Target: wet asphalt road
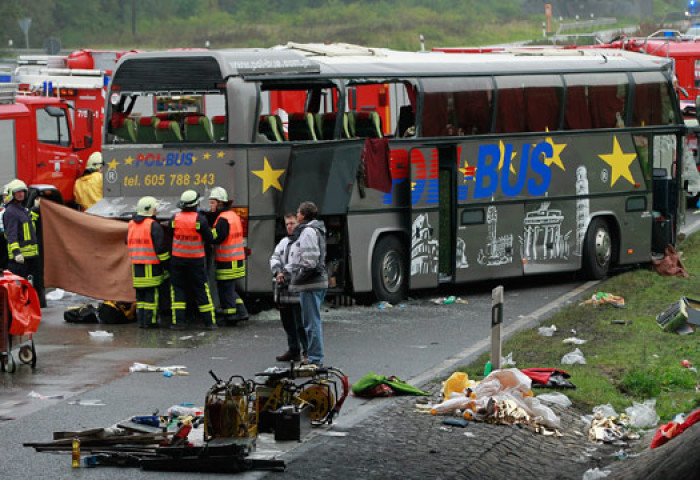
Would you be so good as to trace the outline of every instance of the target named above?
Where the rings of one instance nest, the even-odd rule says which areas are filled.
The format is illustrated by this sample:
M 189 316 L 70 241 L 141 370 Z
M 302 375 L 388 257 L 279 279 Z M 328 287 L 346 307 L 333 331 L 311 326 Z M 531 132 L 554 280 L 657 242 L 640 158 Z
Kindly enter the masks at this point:
M 49 302 L 37 334 L 38 366 L 33 372 L 28 366 L 20 366 L 14 375 L 1 374 L 0 415 L 14 420 L 0 421 L 0 469 L 3 478 L 74 478 L 78 473 L 70 469 L 70 456 L 41 453 L 22 447 L 22 443 L 49 441 L 54 430 L 78 430 L 108 426 L 135 415 L 146 415 L 180 402 L 190 402 L 203 405 L 206 392 L 213 382 L 207 372 L 212 369 L 221 377 L 238 374 L 248 378 L 270 366 L 276 365 L 273 357 L 286 349 L 284 335 L 276 310 L 263 311 L 241 325 L 212 332 L 196 329 L 182 331 L 137 329 L 135 325 L 105 326 L 64 324 L 62 316 L 65 306 L 80 303 L 81 298 L 67 297 L 59 302 Z M 440 293 L 455 295 L 467 302 L 441 306 L 432 302 L 439 296 L 425 292 L 402 305 L 380 310 L 377 306 L 325 307 L 322 315 L 326 353 L 325 365 L 341 368 L 353 383 L 371 370 L 384 375 L 395 375 L 415 385 L 420 385 L 467 362 L 490 345 L 491 291 L 497 283 L 484 283 Z M 576 300 L 587 285 L 569 275 L 505 282 L 504 332 L 508 332 L 534 324 L 560 306 Z M 79 471 L 86 478 L 149 478 L 173 478 L 172 474 L 145 472 L 135 469 L 100 468 Z M 358 422 L 379 405 L 349 396 L 337 421 L 341 426 Z M 167 378 L 158 373 L 127 373 L 132 362 L 186 366 L 191 375 Z M 261 442 L 257 453 L 274 455 L 298 446 L 297 442 Z M 89 330 L 106 329 L 114 334 L 113 340 L 99 343 L 89 339 Z M 68 403 L 77 400 L 100 400 L 105 406 L 81 406 Z M 26 397 L 32 391 L 44 396 L 63 395 L 64 399 L 51 400 Z M 247 474 L 243 477 L 255 477 L 259 474 Z

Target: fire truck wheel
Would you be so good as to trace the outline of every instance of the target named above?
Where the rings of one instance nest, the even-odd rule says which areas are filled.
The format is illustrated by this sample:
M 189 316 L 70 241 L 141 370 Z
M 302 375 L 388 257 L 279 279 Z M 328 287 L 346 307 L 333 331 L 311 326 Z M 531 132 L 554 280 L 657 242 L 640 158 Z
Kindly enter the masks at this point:
M 608 225 L 604 219 L 594 218 L 589 225 L 586 235 L 583 252 L 583 268 L 584 274 L 588 279 L 596 280 L 604 278 L 608 273 L 611 262 L 613 246 L 612 239 Z
M 391 303 L 398 303 L 406 297 L 407 291 L 408 274 L 407 263 L 407 252 L 404 244 L 396 235 L 388 235 L 380 238 L 375 247 L 372 258 L 372 286 L 375 297 L 380 301 L 387 301 Z

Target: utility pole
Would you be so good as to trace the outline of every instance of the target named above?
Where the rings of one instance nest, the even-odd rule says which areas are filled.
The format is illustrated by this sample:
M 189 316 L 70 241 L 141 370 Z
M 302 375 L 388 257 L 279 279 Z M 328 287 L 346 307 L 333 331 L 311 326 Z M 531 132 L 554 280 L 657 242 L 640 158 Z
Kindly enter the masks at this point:
M 131 21 L 132 27 L 132 35 L 134 35 L 135 37 L 136 31 L 136 0 L 132 0 L 132 17 Z

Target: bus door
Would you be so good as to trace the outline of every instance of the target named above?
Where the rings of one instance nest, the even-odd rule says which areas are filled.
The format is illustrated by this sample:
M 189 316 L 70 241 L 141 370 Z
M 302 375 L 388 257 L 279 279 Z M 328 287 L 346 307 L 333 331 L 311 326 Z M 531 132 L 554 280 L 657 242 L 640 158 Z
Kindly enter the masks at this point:
M 678 181 L 677 177 L 679 173 L 677 160 L 679 156 L 677 135 L 669 134 L 667 135 L 657 135 L 652 137 L 652 167 L 653 210 L 657 213 L 653 220 L 652 239 L 652 247 L 655 252 L 662 253 L 668 244 L 674 244 L 679 220 L 679 198 L 682 193 L 678 187 Z
M 519 151 L 507 141 L 496 144 L 485 144 L 481 141 L 464 142 L 457 148 L 457 167 L 455 233 L 455 278 L 458 283 L 479 279 L 498 278 L 522 275 L 522 261 L 518 242 L 522 231 L 524 212 L 523 202 L 506 196 L 498 184 L 502 175 L 512 176 L 517 170 L 517 162 L 511 170 L 499 162 L 504 152 Z M 476 166 L 481 154 L 485 160 L 484 173 L 478 172 Z
M 456 147 L 447 147 L 438 149 L 439 159 L 439 222 L 438 226 L 439 240 L 438 279 L 440 283 L 454 283 L 456 242 L 455 235 L 455 213 L 456 209 L 455 182 L 457 169 L 456 152 Z
M 419 147 L 411 150 L 409 155 L 410 161 L 410 229 L 410 272 L 409 289 L 429 288 L 438 286 L 440 240 L 439 179 L 439 152 L 438 148 Z

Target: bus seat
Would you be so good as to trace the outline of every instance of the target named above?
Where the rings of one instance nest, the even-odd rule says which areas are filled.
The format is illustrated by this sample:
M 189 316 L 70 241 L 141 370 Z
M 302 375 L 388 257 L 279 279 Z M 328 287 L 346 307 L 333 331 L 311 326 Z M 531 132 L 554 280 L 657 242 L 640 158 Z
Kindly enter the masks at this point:
M 314 123 L 315 133 L 318 140 L 320 140 L 325 138 L 323 134 L 323 115 L 319 113 L 315 113 L 314 115 L 313 113 Z
M 136 124 L 134 119 L 128 118 L 114 118 L 112 122 L 112 133 L 117 136 L 128 142 L 135 143 L 136 141 Z
M 168 142 L 182 142 L 183 139 L 179 125 L 176 121 L 166 120 L 159 122 L 155 129 L 155 134 L 157 142 L 161 143 Z
M 383 136 L 381 124 L 381 118 L 377 112 L 355 112 L 354 117 L 354 132 L 356 137 L 382 138 Z
M 284 141 L 283 134 L 279 130 L 279 125 L 282 121 L 278 122 L 275 115 L 260 115 L 259 121 L 258 132 L 263 135 L 269 140 L 273 142 L 277 142 Z
M 333 139 L 333 135 L 336 123 L 337 115 L 336 111 L 323 114 L 322 120 L 322 137 L 325 139 Z M 343 123 L 341 126 L 341 133 L 340 138 L 344 138 L 346 139 L 351 137 L 349 121 L 349 115 L 346 113 L 343 114 Z
M 289 140 L 295 141 L 312 140 L 317 140 L 317 137 L 315 133 L 314 119 L 312 114 L 307 112 L 296 112 L 294 113 L 290 113 L 288 117 L 288 132 Z
M 214 134 L 215 141 L 226 141 L 226 115 L 219 115 L 212 117 L 213 136 Z
M 274 115 L 273 117 L 277 125 L 278 132 L 279 132 L 283 141 L 287 140 L 286 132 L 285 134 L 284 124 L 280 116 L 278 115 Z
M 415 115 L 413 109 L 411 105 L 402 105 L 399 110 L 399 115 L 397 125 L 396 138 L 403 138 L 406 132 L 410 127 L 415 126 Z
M 210 120 L 205 116 L 189 116 L 185 118 L 184 125 L 184 136 L 186 141 L 191 142 L 214 142 Z
M 160 122 L 157 117 L 140 117 L 138 122 L 138 126 L 136 130 L 136 138 L 138 143 L 154 143 L 157 141 L 155 133 L 155 128 Z

